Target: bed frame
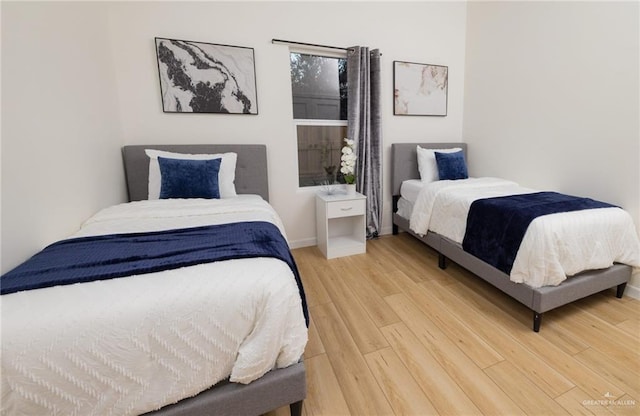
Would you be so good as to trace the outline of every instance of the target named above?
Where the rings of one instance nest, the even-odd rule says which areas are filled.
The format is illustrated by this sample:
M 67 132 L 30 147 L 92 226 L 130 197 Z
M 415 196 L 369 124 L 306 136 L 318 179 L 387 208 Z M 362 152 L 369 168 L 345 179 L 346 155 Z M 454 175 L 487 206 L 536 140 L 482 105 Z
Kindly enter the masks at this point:
M 539 332 L 543 313 L 561 306 L 613 287 L 617 287 L 616 296 L 621 299 L 631 275 L 632 268 L 626 265 L 616 264 L 607 269 L 582 272 L 566 280 L 561 285 L 536 288 L 511 281 L 508 275 L 464 251 L 460 244 L 430 231 L 422 237 L 410 230 L 409 221 L 396 213 L 402 182 L 411 179 L 419 179 L 416 146 L 432 149 L 459 147 L 467 154 L 467 143 L 394 143 L 392 147 L 392 157 L 393 235 L 402 229 L 437 251 L 439 256 L 439 268 L 445 269 L 448 258 L 517 300 L 533 311 L 533 331 Z
M 306 375 L 303 360 L 286 368 L 272 370 L 260 378 L 246 385 L 223 381 L 193 397 L 184 399 L 176 403 L 146 414 L 152 416 L 163 416 L 240 415 L 259 415 L 289 404 L 291 416 L 301 416 L 303 400 L 306 396 Z M 268 201 L 269 196 L 268 184 L 267 154 L 265 145 L 140 145 L 124 146 L 122 150 L 129 201 L 146 200 L 148 195 L 148 170 L 149 160 L 144 149 L 152 149 L 182 153 L 199 154 L 234 152 L 238 155 L 236 167 L 235 187 L 238 194 L 258 194 Z

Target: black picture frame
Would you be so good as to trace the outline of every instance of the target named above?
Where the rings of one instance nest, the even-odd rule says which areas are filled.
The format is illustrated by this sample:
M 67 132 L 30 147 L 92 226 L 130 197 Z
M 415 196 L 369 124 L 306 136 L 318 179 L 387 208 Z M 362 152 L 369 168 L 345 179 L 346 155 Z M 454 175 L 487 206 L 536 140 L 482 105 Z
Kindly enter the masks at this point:
M 446 116 L 448 104 L 448 66 L 398 61 L 393 61 L 394 92 L 394 115 L 419 116 Z
M 168 113 L 211 113 L 234 114 L 258 114 L 254 48 L 156 37 L 155 44 L 163 112 Z

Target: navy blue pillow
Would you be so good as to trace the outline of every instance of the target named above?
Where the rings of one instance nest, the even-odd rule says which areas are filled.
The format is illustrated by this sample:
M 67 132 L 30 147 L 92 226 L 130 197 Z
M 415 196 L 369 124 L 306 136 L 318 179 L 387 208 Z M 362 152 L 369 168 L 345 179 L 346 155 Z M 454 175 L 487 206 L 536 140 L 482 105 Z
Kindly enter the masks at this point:
M 207 160 L 195 160 L 177 159 L 158 157 L 161 179 L 160 199 L 179 198 L 195 198 L 220 199 L 218 175 L 221 162 L 221 158 Z
M 468 179 L 468 173 L 463 151 L 457 151 L 459 152 L 449 153 L 435 152 L 434 151 L 440 180 L 445 180 Z

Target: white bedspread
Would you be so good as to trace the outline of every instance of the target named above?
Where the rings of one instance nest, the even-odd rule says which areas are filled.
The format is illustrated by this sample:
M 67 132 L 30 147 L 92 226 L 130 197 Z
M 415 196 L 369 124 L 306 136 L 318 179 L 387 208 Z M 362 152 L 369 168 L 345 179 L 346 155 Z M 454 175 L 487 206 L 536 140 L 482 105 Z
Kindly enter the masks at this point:
M 21 292 L 2 296 L 2 415 L 133 415 L 147 412 L 196 394 L 231 375 L 232 382 L 249 383 L 275 367 L 281 368 L 296 363 L 302 355 L 308 337 L 297 287 L 293 274 L 286 263 L 271 257 L 224 261 L 150 274 Z M 195 200 L 163 200 L 132 202 L 105 209 L 86 222 L 76 236 L 157 230 L 250 220 L 270 221 L 283 228 L 275 211 L 259 197 L 242 197 L 213 201 Z
M 532 221 L 526 232 L 514 262 L 510 277 L 512 281 L 535 287 L 559 284 L 568 277 L 585 270 L 606 268 L 617 262 L 640 268 L 640 244 L 631 215 L 619 208 L 602 208 L 541 216 Z M 419 194 L 410 218 L 410 229 L 420 235 L 424 235 L 430 230 L 461 244 L 465 235 L 467 217 L 471 203 L 477 199 L 535 192 L 531 189 L 520 187 L 517 183 L 497 178 L 472 178 L 464 180 L 451 181 L 447 180 L 426 184 Z

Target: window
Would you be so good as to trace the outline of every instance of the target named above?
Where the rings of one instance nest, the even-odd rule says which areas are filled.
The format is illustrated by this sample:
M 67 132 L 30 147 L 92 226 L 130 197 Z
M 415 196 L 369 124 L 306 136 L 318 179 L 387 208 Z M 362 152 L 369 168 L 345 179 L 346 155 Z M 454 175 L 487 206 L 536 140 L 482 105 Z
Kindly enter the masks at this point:
M 297 135 L 299 187 L 304 187 L 344 181 L 339 171 L 341 151 L 343 140 L 347 134 L 347 106 L 346 58 L 342 57 L 333 57 L 294 52 L 290 53 L 293 112 Z

